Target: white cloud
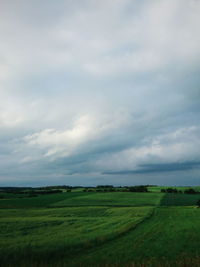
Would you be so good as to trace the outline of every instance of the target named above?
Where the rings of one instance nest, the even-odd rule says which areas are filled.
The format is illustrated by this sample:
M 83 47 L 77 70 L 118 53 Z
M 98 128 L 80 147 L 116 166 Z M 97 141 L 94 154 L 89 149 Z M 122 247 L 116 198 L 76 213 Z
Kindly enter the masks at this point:
M 155 1 L 146 1 L 142 4 L 139 4 L 135 1 L 102 1 L 99 3 L 96 1 L 86 1 L 81 5 L 70 3 L 60 6 L 63 10 L 59 13 L 60 17 L 54 17 L 51 23 L 45 24 L 45 17 L 41 22 L 41 26 L 36 22 L 31 21 L 32 17 L 20 16 L 20 5 L 16 9 L 16 13 L 11 13 L 12 7 L 6 4 L 2 5 L 2 10 L 7 16 L 2 16 L 0 32 L 2 40 L 0 47 L 2 54 L 0 57 L 0 62 L 3 70 L 2 72 L 4 79 L 16 78 L 20 76 L 31 75 L 32 72 L 37 73 L 45 73 L 49 70 L 78 71 L 84 71 L 91 74 L 106 75 L 122 75 L 125 73 L 135 73 L 156 70 L 169 66 L 169 64 L 184 64 L 185 68 L 189 64 L 199 63 L 200 54 L 199 50 L 200 42 L 199 32 L 200 18 L 199 19 L 200 6 L 199 1 L 189 0 L 157 0 Z M 31 10 L 25 5 L 24 12 L 31 12 Z M 51 12 L 51 9 L 47 7 L 46 17 L 48 18 L 48 11 Z
M 146 2 L 137 9 L 138 15 L 133 10 L 133 14 L 123 11 L 128 7 L 127 2 L 121 3 L 113 3 L 110 9 L 108 2 L 103 2 L 98 9 L 92 5 L 87 6 L 87 8 L 81 10 L 62 22 L 58 27 L 58 38 L 65 41 L 67 49 L 73 57 L 76 66 L 89 72 L 96 75 L 121 75 L 125 73 L 134 73 L 158 70 L 169 66 L 169 64 L 184 64 L 185 68 L 189 64 L 198 63 L 200 56 L 199 48 L 200 42 L 198 31 L 200 23 L 200 19 L 198 15 L 200 10 L 200 5 L 198 1 L 163 0 L 161 1 L 150 1 Z M 117 8 L 119 4 L 120 8 Z
M 39 148 L 43 148 L 47 149 L 45 156 L 50 156 L 54 155 L 63 156 L 69 156 L 77 146 L 86 141 L 90 138 L 92 138 L 91 134 L 94 132 L 92 132 L 91 123 L 92 123 L 91 119 L 87 116 L 82 116 L 75 122 L 73 128 L 65 131 L 60 131 L 53 129 L 46 129 L 38 133 L 34 133 L 33 135 L 29 135 L 24 138 L 25 142 L 26 142 L 30 145 L 35 146 L 35 144 Z
M 25 118 L 23 109 L 19 102 L 17 103 L 16 99 L 15 99 L 11 96 L 9 96 L 3 92 L 0 91 L 0 127 L 2 131 L 5 128 L 14 128 L 19 126 L 24 122 Z
M 113 133 L 111 132 L 117 130 L 121 127 L 126 126 L 130 123 L 130 118 L 126 111 L 122 110 L 120 112 L 116 112 L 109 116 L 103 115 L 99 116 L 99 114 L 93 115 L 85 115 L 81 116 L 75 120 L 71 128 L 66 130 L 46 129 L 36 133 L 28 135 L 23 138 L 26 144 L 30 146 L 35 147 L 40 154 L 40 149 L 44 149 L 44 157 L 49 157 L 53 159 L 61 157 L 67 157 L 75 153 L 79 152 L 81 145 L 88 145 L 90 148 L 90 142 L 94 141 L 96 142 L 107 135 Z M 23 161 L 27 159 L 27 155 Z M 29 156 L 27 160 L 30 160 Z

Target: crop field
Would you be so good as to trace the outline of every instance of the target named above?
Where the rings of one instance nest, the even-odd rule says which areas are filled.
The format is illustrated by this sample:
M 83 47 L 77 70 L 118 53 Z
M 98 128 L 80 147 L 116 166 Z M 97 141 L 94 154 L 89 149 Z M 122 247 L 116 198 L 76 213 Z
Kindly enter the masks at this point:
M 153 263 L 162 266 L 172 263 L 174 267 L 174 261 L 181 262 L 182 260 L 193 259 L 200 255 L 200 228 L 199 230 L 200 212 L 198 209 L 185 207 L 172 207 L 168 208 L 160 207 L 155 210 L 154 215 L 128 234 L 120 238 L 105 245 L 98 249 L 94 249 L 87 252 L 87 256 L 82 256 L 82 259 L 76 260 L 74 262 L 84 262 L 86 266 L 90 266 L 95 265 L 95 262 L 114 264 L 114 263 L 118 266 L 135 263 L 139 265 L 142 263 L 154 266 Z
M 165 194 L 161 201 L 161 205 L 166 206 L 190 206 L 195 205 L 200 198 L 200 195 L 198 194 L 193 195 L 181 194 L 176 194 L 172 193 L 170 194 Z
M 69 193 L 60 193 L 31 197 L 30 195 L 10 194 L 1 193 L 0 206 L 0 267 L 15 266 L 23 267 L 28 266 L 53 266 L 58 267 L 69 266 L 200 266 L 200 210 L 196 204 L 200 198 L 199 194 L 186 194 L 162 193 L 158 191 L 148 192 L 84 192 L 79 190 Z
M 58 202 L 52 204 L 52 206 L 85 206 L 96 206 L 98 205 L 103 206 L 101 205 L 110 206 L 154 206 L 158 204 L 159 203 L 162 196 L 158 193 L 153 193 L 149 194 L 145 193 L 135 193 L 127 192 L 105 193 L 95 193 L 91 192 L 93 193 L 79 193 L 78 195 L 71 193 L 74 195 L 70 198 L 67 198 Z
M 150 192 L 154 192 L 157 193 L 155 192 L 160 192 L 161 189 L 165 189 L 169 187 L 166 186 L 150 186 L 149 189 Z M 184 186 L 175 186 L 177 187 L 173 187 L 176 188 L 178 190 L 183 191 L 190 188 L 194 188 L 194 187 Z M 195 190 L 200 192 L 200 186 L 196 186 L 195 185 Z

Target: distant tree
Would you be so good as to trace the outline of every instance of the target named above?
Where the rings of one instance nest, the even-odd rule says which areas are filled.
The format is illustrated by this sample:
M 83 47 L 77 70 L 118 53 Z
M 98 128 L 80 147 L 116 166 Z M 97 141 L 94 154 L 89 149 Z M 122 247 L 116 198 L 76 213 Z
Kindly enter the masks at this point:
M 200 198 L 197 202 L 197 205 L 200 209 Z
M 94 190 L 90 189 L 88 189 L 87 192 L 94 192 Z
M 115 188 L 114 187 L 113 185 L 97 185 L 96 188 L 109 188 L 107 189 L 111 188 Z
M 124 188 L 120 191 L 123 192 L 129 192 L 128 188 Z
M 166 193 L 166 189 L 161 189 L 161 193 Z
M 63 185 L 56 185 L 54 186 L 49 186 L 39 187 L 36 189 L 41 190 L 46 190 L 61 189 L 68 189 L 73 188 L 71 186 Z
M 187 189 L 183 192 L 186 194 L 196 194 L 197 192 L 192 188 L 188 189 Z
M 101 189 L 96 189 L 96 192 L 103 192 L 103 190 Z
M 146 186 L 141 185 L 139 186 L 134 186 L 128 187 L 129 192 L 148 192 L 148 190 Z
M 111 188 L 107 191 L 111 192 L 115 192 L 117 191 L 113 188 Z
M 176 188 L 167 188 L 166 191 L 168 193 L 178 193 L 178 192 Z

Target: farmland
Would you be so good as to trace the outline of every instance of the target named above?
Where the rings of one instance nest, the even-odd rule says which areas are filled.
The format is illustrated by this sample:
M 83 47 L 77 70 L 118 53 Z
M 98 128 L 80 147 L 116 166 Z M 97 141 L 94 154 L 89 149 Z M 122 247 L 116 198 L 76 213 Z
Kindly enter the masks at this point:
M 85 192 L 77 189 L 71 192 L 67 192 L 33 196 L 27 193 L 23 194 L 1 192 L 0 204 L 0 266 L 127 266 L 139 265 L 148 266 L 199 266 L 200 248 L 200 230 L 199 226 L 200 216 L 200 209 L 195 205 L 200 198 L 199 194 L 190 195 L 190 194 L 161 193 L 158 186 L 156 190 L 150 187 L 148 192 L 119 192 Z

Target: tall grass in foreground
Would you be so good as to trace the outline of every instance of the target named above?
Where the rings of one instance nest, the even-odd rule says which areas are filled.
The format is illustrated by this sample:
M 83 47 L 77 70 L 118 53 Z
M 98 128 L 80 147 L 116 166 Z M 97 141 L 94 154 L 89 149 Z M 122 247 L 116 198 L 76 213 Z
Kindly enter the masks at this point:
M 1 246 L 0 253 L 2 266 L 7 266 L 8 263 L 12 266 L 19 266 L 24 262 L 29 265 L 33 263 L 38 264 L 56 264 L 65 258 L 74 257 L 79 253 L 83 252 L 87 249 L 98 246 L 123 235 L 134 228 L 145 218 L 151 215 L 152 211 L 152 207 L 137 207 L 131 208 L 125 207 L 121 208 L 95 207 L 84 207 L 80 208 L 66 208 L 52 209 L 26 210 L 25 217 L 16 217 L 21 215 L 22 210 L 3 210 L 2 213 L 5 217 L 1 221 Z M 10 217 L 13 213 L 14 217 Z

